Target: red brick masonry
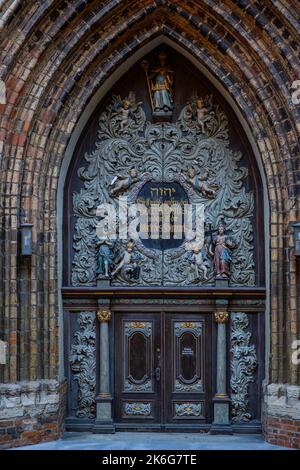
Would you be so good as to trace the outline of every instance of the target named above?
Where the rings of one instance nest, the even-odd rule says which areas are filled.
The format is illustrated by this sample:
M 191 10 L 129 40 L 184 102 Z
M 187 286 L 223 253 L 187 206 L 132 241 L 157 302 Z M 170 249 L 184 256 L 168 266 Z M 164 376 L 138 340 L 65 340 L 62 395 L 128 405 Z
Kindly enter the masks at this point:
M 65 406 L 66 384 L 53 380 L 40 380 L 42 381 L 21 382 L 13 384 L 0 384 L 0 449 L 39 443 L 43 441 L 51 441 L 59 438 L 63 428 L 63 423 L 65 411 Z
M 265 438 L 268 442 L 275 445 L 286 446 L 286 447 L 300 449 L 300 419 L 287 419 L 272 417 L 267 417 L 265 424 L 265 431 L 264 429 Z
M 36 444 L 43 441 L 50 441 L 58 439 L 60 435 L 60 427 L 56 419 L 54 422 L 50 419 L 45 422 L 35 419 L 24 419 L 18 419 L 7 421 L 0 421 L 0 449 L 23 446 L 24 445 Z

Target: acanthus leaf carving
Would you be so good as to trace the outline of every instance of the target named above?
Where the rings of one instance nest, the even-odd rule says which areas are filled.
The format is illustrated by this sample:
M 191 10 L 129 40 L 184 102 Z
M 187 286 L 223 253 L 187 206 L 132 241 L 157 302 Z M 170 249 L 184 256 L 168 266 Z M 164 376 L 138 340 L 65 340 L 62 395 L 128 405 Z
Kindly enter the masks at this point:
M 96 409 L 95 398 L 96 376 L 96 360 L 95 355 L 96 351 L 95 344 L 96 335 L 95 330 L 95 312 L 85 311 L 87 312 L 81 312 L 78 317 L 78 329 L 74 334 L 70 354 L 70 366 L 73 373 L 73 380 L 77 382 L 78 388 L 78 405 L 76 413 L 76 416 L 80 418 L 95 418 Z
M 252 417 L 248 408 L 249 404 L 249 387 L 251 383 L 255 381 L 255 373 L 258 365 L 255 345 L 251 344 L 250 343 L 252 335 L 247 329 L 249 326 L 249 321 L 246 313 L 240 312 L 233 312 L 231 315 L 231 351 L 232 355 L 231 364 L 231 377 L 230 381 L 231 389 L 232 417 L 233 422 L 251 421 Z

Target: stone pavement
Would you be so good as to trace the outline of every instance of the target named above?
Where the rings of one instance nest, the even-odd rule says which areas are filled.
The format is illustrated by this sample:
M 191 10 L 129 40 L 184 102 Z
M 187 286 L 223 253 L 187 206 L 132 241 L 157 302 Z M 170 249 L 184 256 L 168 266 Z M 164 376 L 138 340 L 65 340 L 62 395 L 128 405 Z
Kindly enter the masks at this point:
M 192 433 L 185 433 L 119 432 L 112 435 L 85 433 L 73 433 L 69 432 L 64 434 L 63 438 L 57 441 L 53 441 L 14 449 L 15 450 L 287 450 L 286 448 L 272 445 L 265 442 L 261 435 L 216 435 Z

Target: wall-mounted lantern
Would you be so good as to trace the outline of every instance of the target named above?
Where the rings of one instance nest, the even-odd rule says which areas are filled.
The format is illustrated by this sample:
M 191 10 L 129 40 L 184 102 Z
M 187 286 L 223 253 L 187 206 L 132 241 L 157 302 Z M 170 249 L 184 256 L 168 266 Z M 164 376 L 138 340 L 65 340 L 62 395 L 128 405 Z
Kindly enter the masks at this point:
M 294 232 L 294 236 L 295 252 L 295 256 L 300 257 L 300 222 L 297 222 L 293 224 Z
M 21 241 L 21 255 L 24 256 L 31 256 L 32 254 L 32 229 L 33 225 L 29 223 L 24 223 L 20 225 Z

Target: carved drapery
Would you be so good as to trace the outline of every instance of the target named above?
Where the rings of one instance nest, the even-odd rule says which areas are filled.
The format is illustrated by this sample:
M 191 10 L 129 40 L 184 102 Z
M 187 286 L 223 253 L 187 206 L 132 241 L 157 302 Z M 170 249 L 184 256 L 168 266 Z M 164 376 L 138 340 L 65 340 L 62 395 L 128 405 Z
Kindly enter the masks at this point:
M 221 220 L 226 223 L 226 230 L 237 243 L 237 247 L 233 251 L 230 284 L 238 286 L 253 286 L 255 282 L 252 221 L 254 206 L 254 194 L 246 190 L 247 169 L 239 166 L 242 155 L 230 149 L 228 134 L 228 119 L 218 105 L 213 104 L 211 96 L 205 99 L 210 111 L 205 118 L 204 132 L 194 115 L 190 104 L 184 107 L 176 123 L 151 123 L 147 121 L 141 103 L 136 103 L 134 95 L 130 94 L 129 100 L 131 104 L 129 117 L 122 121 L 121 105 L 122 101 L 120 97 L 113 97 L 113 103 L 100 115 L 98 138 L 95 151 L 84 156 L 88 166 L 79 169 L 78 176 L 85 184 L 80 191 L 73 194 L 73 208 L 76 219 L 74 234 L 74 254 L 72 273 L 72 285 L 77 286 L 92 286 L 96 284 L 97 259 L 97 249 L 96 225 L 99 220 L 96 215 L 96 208 L 102 203 L 112 203 L 118 210 L 118 199 L 110 188 L 117 174 L 121 183 L 120 188 L 128 198 L 128 203 L 135 203 L 142 188 L 149 181 L 154 182 L 177 183 L 182 187 L 190 202 L 205 204 L 205 221 L 215 230 Z M 174 286 L 199 285 L 214 285 L 213 259 L 208 257 L 205 261 L 206 271 L 195 272 L 191 263 L 191 254 L 185 249 L 184 244 L 176 248 L 162 251 L 146 247 L 141 240 L 137 238 L 133 255 L 139 267 L 139 275 L 133 275 L 131 266 L 124 266 L 112 279 L 112 285 L 141 285 L 145 286 L 158 285 Z M 202 191 L 197 190 L 184 176 L 184 172 L 191 167 L 196 167 L 200 177 L 207 173 L 205 184 L 207 188 L 215 187 L 214 195 L 210 197 Z M 127 244 L 118 241 L 115 247 L 115 259 L 123 259 Z M 131 174 L 132 167 L 136 170 L 136 174 Z
M 78 317 L 78 329 L 74 334 L 70 354 L 70 364 L 73 375 L 73 379 L 77 382 L 78 388 L 78 404 L 76 414 L 77 418 L 94 418 L 96 411 L 95 397 L 96 377 L 95 341 L 96 337 L 95 328 L 95 312 L 85 311 L 87 312 L 81 312 Z
M 240 312 L 235 312 L 231 314 L 231 351 L 232 355 L 231 362 L 231 378 L 230 382 L 231 388 L 232 420 L 234 422 L 250 421 L 252 417 L 248 408 L 249 404 L 249 387 L 251 383 L 255 381 L 255 374 L 257 367 L 257 358 L 255 345 L 250 343 L 252 335 L 248 330 L 249 325 L 249 321 L 246 313 Z

